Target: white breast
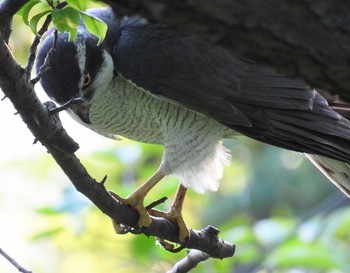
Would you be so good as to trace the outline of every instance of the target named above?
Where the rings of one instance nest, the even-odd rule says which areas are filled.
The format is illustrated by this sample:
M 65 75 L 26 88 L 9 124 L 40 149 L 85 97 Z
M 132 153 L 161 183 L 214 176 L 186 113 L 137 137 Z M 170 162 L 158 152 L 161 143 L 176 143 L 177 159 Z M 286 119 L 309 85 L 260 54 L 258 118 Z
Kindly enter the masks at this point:
M 201 114 L 192 111 L 188 109 L 155 97 L 132 84 L 119 75 L 105 90 L 98 90 L 92 100 L 89 115 L 94 130 L 105 135 L 120 135 L 137 141 L 164 144 L 164 156 L 160 167 L 167 175 L 176 175 L 184 186 L 193 188 L 196 192 L 204 192 L 204 190 L 217 190 L 221 178 L 223 174 L 223 165 L 229 163 L 229 154 L 221 144 L 221 140 L 229 129 L 215 121 Z

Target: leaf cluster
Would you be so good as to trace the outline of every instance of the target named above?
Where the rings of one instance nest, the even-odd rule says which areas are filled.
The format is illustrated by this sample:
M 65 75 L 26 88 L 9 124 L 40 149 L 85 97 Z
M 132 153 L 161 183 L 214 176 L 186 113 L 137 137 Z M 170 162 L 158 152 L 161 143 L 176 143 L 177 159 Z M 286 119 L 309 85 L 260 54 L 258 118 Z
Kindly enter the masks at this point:
M 77 37 L 78 27 L 82 19 L 88 31 L 98 38 L 98 45 L 104 40 L 107 30 L 107 24 L 97 17 L 86 12 L 87 6 L 86 1 L 70 0 L 63 2 L 56 0 L 30 0 L 24 5 L 18 13 L 22 18 L 24 23 L 29 26 L 31 30 L 36 36 L 40 36 L 38 32 L 38 24 L 41 19 L 46 16 L 51 16 L 53 25 L 61 33 L 65 32 L 69 33 L 69 40 L 72 41 Z

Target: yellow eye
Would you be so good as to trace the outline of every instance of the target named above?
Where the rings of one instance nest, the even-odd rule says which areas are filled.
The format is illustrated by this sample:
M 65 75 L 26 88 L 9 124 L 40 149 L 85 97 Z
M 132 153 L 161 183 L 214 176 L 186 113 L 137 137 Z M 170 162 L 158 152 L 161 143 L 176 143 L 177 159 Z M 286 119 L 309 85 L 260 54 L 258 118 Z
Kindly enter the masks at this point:
M 83 87 L 85 88 L 89 86 L 90 85 L 92 80 L 90 74 L 88 73 L 86 74 L 85 74 L 84 78 Z

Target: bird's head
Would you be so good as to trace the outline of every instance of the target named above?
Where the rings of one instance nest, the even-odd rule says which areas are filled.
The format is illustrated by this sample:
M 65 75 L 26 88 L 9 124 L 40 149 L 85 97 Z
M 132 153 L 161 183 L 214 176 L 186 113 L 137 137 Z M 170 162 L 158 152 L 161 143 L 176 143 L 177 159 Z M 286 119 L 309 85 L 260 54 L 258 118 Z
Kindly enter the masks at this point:
M 51 99 L 59 104 L 63 104 L 72 99 L 80 98 L 83 103 L 72 105 L 68 108 L 72 112 L 83 122 L 89 124 L 89 108 L 95 93 L 107 87 L 114 76 L 114 66 L 112 58 L 110 54 L 114 35 L 110 33 L 112 31 L 110 28 L 105 40 L 102 44 L 98 45 L 98 38 L 88 32 L 83 23 L 81 23 L 78 28 L 77 38 L 73 41 L 69 41 L 69 37 L 68 33 L 58 33 L 54 50 L 51 50 L 54 44 L 55 38 L 54 30 L 50 30 L 41 43 L 38 52 L 36 66 L 37 73 L 42 69 L 46 69 L 41 78 L 41 84 L 46 93 Z M 47 64 L 44 62 L 48 58 Z

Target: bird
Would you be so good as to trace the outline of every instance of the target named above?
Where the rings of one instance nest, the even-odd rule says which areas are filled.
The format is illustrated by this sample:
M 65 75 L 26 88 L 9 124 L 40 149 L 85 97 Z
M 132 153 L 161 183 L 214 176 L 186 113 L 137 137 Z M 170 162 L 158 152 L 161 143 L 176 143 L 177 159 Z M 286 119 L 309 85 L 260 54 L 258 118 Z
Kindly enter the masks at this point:
M 164 152 L 158 169 L 147 181 L 125 198 L 112 192 L 112 196 L 135 209 L 139 214 L 138 226 L 147 227 L 152 221 L 150 215 L 165 217 L 179 224 L 179 240 L 184 242 L 190 233 L 182 215 L 183 202 L 188 188 L 200 193 L 217 190 L 223 174 L 224 166 L 230 163 L 230 153 L 222 144 L 223 139 L 244 135 L 264 143 L 305 154 L 343 193 L 350 197 L 350 122 L 334 110 L 318 92 L 300 79 L 290 78 L 265 65 L 259 64 L 195 37 L 161 24 L 151 23 L 138 16 L 117 18 L 110 8 L 98 8 L 86 11 L 105 22 L 108 28 L 104 41 L 98 45 L 98 39 L 86 29 L 83 20 L 78 26 L 76 39 L 70 41 L 68 32 L 55 34 L 53 28 L 43 37 L 37 53 L 36 68 L 38 74 L 47 61 L 47 68 L 41 75 L 40 83 L 47 94 L 56 104 L 63 105 L 75 99 L 80 102 L 68 105 L 67 111 L 76 121 L 99 134 L 114 139 L 120 136 L 140 142 L 164 145 Z M 152 188 L 165 177 L 171 175 L 177 177 L 179 185 L 169 212 L 147 211 L 143 203 L 145 197 Z

